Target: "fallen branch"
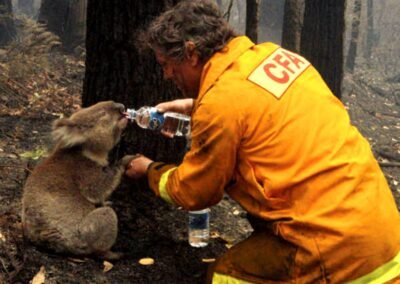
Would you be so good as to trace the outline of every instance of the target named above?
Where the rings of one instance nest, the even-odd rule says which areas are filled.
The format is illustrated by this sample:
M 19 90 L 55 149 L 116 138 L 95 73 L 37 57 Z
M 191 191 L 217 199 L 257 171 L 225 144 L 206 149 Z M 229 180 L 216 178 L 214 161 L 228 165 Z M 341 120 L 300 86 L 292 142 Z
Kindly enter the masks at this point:
M 379 165 L 383 167 L 400 167 L 400 162 L 379 162 Z
M 400 162 L 400 154 L 394 153 L 384 149 L 377 149 L 376 152 L 381 156 L 384 158 L 391 160 L 393 160 L 397 162 Z
M 13 168 L 21 168 L 31 173 L 32 173 L 32 170 L 27 167 L 16 165 L 1 165 L 0 163 L 0 168 L 4 168 L 8 167 Z
M 380 116 L 384 116 L 396 118 L 400 118 L 400 114 L 389 113 L 379 112 L 375 112 L 374 116 L 380 118 Z

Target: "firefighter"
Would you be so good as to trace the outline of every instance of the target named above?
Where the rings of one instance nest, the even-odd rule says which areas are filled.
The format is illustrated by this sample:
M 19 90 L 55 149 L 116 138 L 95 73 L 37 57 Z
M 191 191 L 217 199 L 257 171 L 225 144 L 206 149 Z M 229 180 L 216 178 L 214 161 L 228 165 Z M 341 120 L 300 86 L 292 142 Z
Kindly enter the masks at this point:
M 367 141 L 351 123 L 345 107 L 332 93 L 315 68 L 303 57 L 272 43 L 255 44 L 244 36 L 237 36 L 221 15 L 214 3 L 205 0 L 183 1 L 154 20 L 147 29 L 144 38 L 147 45 L 154 53 L 163 70 L 165 79 L 173 81 L 186 98 L 158 104 L 159 111 L 176 111 L 191 115 L 191 148 L 186 154 L 181 164 L 175 165 L 156 162 L 142 155 L 131 162 L 125 174 L 137 179 L 146 175 L 150 186 L 156 195 L 171 203 L 189 210 L 197 210 L 216 205 L 226 192 L 247 211 L 254 231 L 250 237 L 231 248 L 210 267 L 208 282 L 217 283 L 383 283 L 400 279 L 400 217 L 391 191 Z

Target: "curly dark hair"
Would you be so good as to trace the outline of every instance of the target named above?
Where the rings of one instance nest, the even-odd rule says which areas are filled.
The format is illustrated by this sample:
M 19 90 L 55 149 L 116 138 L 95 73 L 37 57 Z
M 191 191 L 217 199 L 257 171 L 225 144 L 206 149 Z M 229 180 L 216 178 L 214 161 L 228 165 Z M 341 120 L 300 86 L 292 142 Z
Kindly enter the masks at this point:
M 141 41 L 150 49 L 159 51 L 165 55 L 180 61 L 183 61 L 186 51 L 186 42 L 191 41 L 194 43 L 196 51 L 202 61 L 206 61 L 216 52 L 222 50 L 229 40 L 237 35 L 222 16 L 218 7 L 215 3 L 209 0 L 185 0 L 163 13 L 153 21 L 142 35 Z

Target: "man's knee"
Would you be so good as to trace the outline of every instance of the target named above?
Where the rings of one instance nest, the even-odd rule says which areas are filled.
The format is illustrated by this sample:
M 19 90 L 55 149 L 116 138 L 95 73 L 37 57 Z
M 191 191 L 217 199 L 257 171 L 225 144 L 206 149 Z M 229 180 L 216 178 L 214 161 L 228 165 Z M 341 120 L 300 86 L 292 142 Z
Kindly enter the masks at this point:
M 234 279 L 238 279 L 250 282 L 259 282 L 264 280 L 281 281 L 287 281 L 291 279 L 293 275 L 294 262 L 297 249 L 293 245 L 269 232 L 255 232 L 247 239 L 234 246 L 218 259 L 214 264 L 209 267 L 208 278 L 207 283 L 212 283 L 212 279 L 216 277 L 230 277 Z

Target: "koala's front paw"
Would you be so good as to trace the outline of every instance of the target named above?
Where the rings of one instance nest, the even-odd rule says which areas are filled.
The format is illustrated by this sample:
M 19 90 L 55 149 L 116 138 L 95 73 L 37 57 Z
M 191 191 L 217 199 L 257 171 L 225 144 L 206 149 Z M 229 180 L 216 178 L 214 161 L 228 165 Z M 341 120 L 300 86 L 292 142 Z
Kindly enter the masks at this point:
M 140 154 L 135 154 L 137 155 L 126 155 L 120 160 L 119 164 L 125 168 L 126 168 L 127 165 L 134 159 L 140 156 Z

